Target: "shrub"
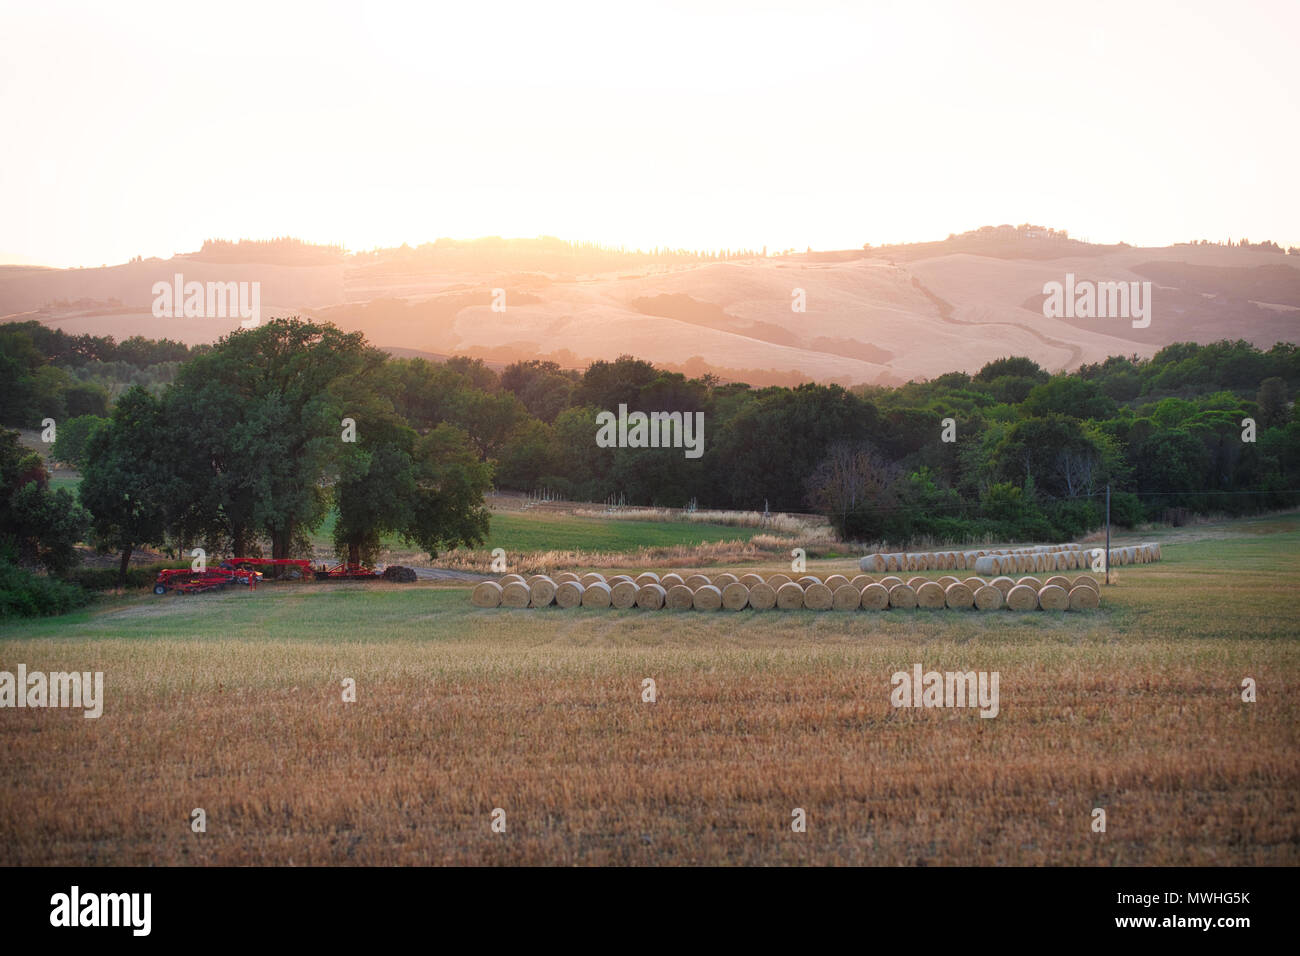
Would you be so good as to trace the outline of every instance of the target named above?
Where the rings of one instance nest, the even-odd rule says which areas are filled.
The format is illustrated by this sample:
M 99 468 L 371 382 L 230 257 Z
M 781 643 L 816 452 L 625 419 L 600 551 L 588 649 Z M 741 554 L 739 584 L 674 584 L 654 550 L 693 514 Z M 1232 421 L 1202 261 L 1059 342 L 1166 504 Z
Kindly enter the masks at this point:
M 65 576 L 66 580 L 88 590 L 106 590 L 118 587 L 118 571 L 116 567 L 102 568 L 81 567 L 74 570 Z M 152 588 L 158 573 L 163 568 L 184 567 L 184 561 L 168 563 L 164 562 L 143 566 L 132 566 L 127 569 L 126 588 Z
M 1102 525 L 1104 521 L 1103 508 L 1097 504 L 1095 500 L 1065 500 L 1054 503 L 1050 510 L 1049 519 L 1058 532 L 1057 539 L 1066 541 L 1078 538 Z
M 38 575 L 24 568 L 5 561 L 0 561 L 0 621 L 24 617 L 47 616 L 63 614 L 88 603 L 91 596 L 80 587 L 55 579 Z
M 1112 523 L 1124 527 L 1133 528 L 1147 520 L 1145 510 L 1138 496 L 1129 492 L 1113 492 L 1111 496 L 1110 510 Z

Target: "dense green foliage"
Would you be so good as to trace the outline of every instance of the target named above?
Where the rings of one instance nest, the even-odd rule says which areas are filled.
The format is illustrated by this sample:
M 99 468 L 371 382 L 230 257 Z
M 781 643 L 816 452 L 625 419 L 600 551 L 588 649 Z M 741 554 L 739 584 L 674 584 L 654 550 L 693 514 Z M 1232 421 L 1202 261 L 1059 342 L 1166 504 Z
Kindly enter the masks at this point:
M 1300 382 L 1300 352 L 1283 343 L 1265 352 L 1240 342 L 1170 345 L 1148 360 L 1119 357 L 1053 376 L 1025 357 L 1008 357 L 990 363 L 973 376 L 958 372 L 897 388 L 817 386 L 757 389 L 665 372 L 631 357 L 593 364 L 582 376 L 537 362 L 510 365 L 495 381 L 486 367 L 426 367 L 422 373 L 439 381 L 436 405 L 412 398 L 412 407 L 459 417 L 483 455 L 496 459 L 498 483 L 520 491 L 546 487 L 578 500 L 621 497 L 628 502 L 673 507 L 694 499 L 703 507 L 822 511 L 847 538 L 902 542 L 920 537 L 956 541 L 988 536 L 1021 540 L 1070 539 L 1103 522 L 1105 486 L 1112 485 L 1112 519 L 1126 525 L 1195 511 L 1237 513 L 1294 505 L 1300 498 L 1300 424 L 1293 420 L 1291 401 Z M 705 413 L 706 454 L 695 461 L 672 449 L 597 448 L 595 415 L 623 404 L 631 410 Z M 569 391 L 568 407 L 537 414 L 538 393 L 560 397 Z M 1255 441 L 1247 440 L 1245 419 L 1255 420 Z M 952 441 L 942 441 L 945 419 L 952 419 Z
M 39 574 L 0 558 L 0 621 L 15 618 L 62 614 L 84 605 L 90 600 L 90 595 L 77 585 Z
M 1291 402 L 1300 381 L 1300 352 L 1287 343 L 1263 351 L 1243 341 L 1167 346 L 1150 359 L 1119 357 L 1054 375 L 1024 357 L 1007 356 L 980 369 L 893 388 L 820 386 L 758 388 L 668 372 L 626 355 L 576 372 L 545 361 L 518 361 L 499 372 L 475 359 L 395 359 L 330 325 L 277 320 L 196 351 L 172 344 L 74 338 L 25 323 L 0 332 L 0 357 L 25 369 L 33 390 L 24 413 L 45 418 L 52 374 L 98 362 L 182 362 L 171 386 L 126 391 L 107 422 L 89 414 L 64 423 L 58 452 L 86 467 L 82 495 L 94 515 L 95 542 L 126 557 L 139 544 L 167 542 L 251 554 L 266 540 L 274 557 L 297 554 L 333 508 L 332 540 L 340 556 L 369 561 L 385 538 L 399 536 L 429 552 L 481 542 L 489 530 L 481 495 L 491 481 L 505 491 L 547 490 L 573 500 L 621 500 L 631 504 L 821 512 L 849 540 L 1072 539 L 1102 524 L 1107 485 L 1116 524 L 1183 519 L 1189 512 L 1242 514 L 1300 502 L 1300 428 Z M 595 416 L 622 406 L 634 411 L 704 415 L 704 454 L 692 459 L 680 448 L 600 447 Z M 47 567 L 60 565 L 57 547 L 44 547 Z M 355 441 L 339 437 L 346 418 L 355 424 Z M 29 518 L 48 503 L 23 501 Z M 43 549 L 28 538 L 27 559 Z
M 68 334 L 33 321 L 0 325 L 0 380 L 6 384 L 0 392 L 0 426 L 37 428 L 45 418 L 52 418 L 61 428 L 66 419 L 89 415 L 106 416 L 111 399 L 131 385 L 141 385 L 156 390 L 173 379 L 180 364 L 207 347 L 190 348 L 172 340 L 151 340 L 136 336 L 117 344 L 112 337 Z
M 27 451 L 20 445 L 17 431 L 0 431 L 0 559 L 33 567 L 41 567 L 52 573 L 63 573 L 73 567 L 78 559 L 75 548 L 86 532 L 89 517 L 68 489 L 51 489 L 49 475 L 39 454 Z
M 383 536 L 395 534 L 433 554 L 456 545 L 479 543 L 488 527 L 482 500 L 492 473 L 464 431 L 443 420 L 417 430 L 398 412 L 396 402 L 402 391 L 398 367 L 358 335 L 327 325 L 281 319 L 227 336 L 215 347 L 191 359 L 157 400 L 141 389 L 132 389 L 118 402 L 109 426 L 94 432 L 81 493 L 95 517 L 96 542 L 121 553 L 123 574 L 132 548 L 169 539 L 184 548 L 201 543 L 211 554 L 257 555 L 264 539 L 275 559 L 307 553 L 309 535 L 335 506 L 334 542 L 339 553 L 354 562 L 372 558 Z

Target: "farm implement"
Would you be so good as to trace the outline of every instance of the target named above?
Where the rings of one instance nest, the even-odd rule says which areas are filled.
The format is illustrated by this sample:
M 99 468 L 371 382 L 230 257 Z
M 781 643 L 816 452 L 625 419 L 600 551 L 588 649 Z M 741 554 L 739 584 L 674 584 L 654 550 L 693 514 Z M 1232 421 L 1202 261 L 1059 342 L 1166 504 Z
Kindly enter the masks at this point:
M 331 567 L 323 564 L 317 567 L 306 559 L 232 558 L 221 562 L 217 568 L 197 572 L 191 568 L 165 569 L 159 572 L 154 587 L 154 594 L 162 595 L 169 591 L 184 595 L 224 589 L 234 583 L 254 588 L 268 575 L 283 580 L 346 580 L 350 581 L 381 580 L 409 583 L 417 580 L 413 569 L 395 565 L 387 566 L 383 572 L 358 564 L 343 564 Z
M 255 588 L 260 575 L 255 572 L 223 568 L 195 571 L 191 568 L 165 569 L 160 571 L 154 585 L 154 594 L 163 595 L 169 590 L 181 595 L 193 594 L 224 589 L 234 583 Z

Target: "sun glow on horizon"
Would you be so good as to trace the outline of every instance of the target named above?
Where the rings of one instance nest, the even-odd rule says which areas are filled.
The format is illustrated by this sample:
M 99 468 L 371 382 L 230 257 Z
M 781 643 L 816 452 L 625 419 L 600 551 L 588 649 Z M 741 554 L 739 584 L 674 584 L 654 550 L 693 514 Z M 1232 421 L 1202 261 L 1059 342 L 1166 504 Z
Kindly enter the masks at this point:
M 937 239 L 987 224 L 1035 222 L 1099 242 L 1159 245 L 1199 238 L 1246 238 L 1299 245 L 1300 197 L 1289 184 L 1300 131 L 1288 68 L 1300 4 L 1259 1 L 1225 9 L 1211 2 L 1053 6 L 1017 1 L 976 7 L 956 2 L 823 3 L 671 2 L 616 8 L 596 3 L 451 5 L 323 4 L 308 11 L 250 2 L 185 10 L 154 3 L 118 10 L 82 3 L 7 10 L 9 50 L 0 66 L 0 102 L 11 147 L 0 155 L 0 259 L 87 266 L 194 250 L 207 238 L 295 237 L 360 250 L 458 237 L 547 235 L 631 248 L 834 249 Z

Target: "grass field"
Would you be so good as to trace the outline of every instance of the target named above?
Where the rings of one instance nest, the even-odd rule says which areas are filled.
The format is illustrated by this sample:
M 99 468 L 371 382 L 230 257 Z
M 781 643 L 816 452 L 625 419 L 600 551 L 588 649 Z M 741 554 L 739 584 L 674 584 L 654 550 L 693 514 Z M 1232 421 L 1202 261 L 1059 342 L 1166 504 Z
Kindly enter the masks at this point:
M 696 523 L 613 520 L 609 521 L 564 513 L 526 512 L 494 512 L 491 517 L 489 536 L 479 550 L 488 552 L 500 546 L 512 553 L 522 552 L 571 550 L 617 552 L 632 550 L 641 547 L 669 547 L 679 545 L 693 545 L 718 541 L 747 540 L 761 533 L 760 529 Z M 329 547 L 337 514 L 332 511 L 313 538 L 315 547 Z M 398 538 L 388 538 L 383 543 L 394 551 L 403 547 Z
M 470 607 L 466 588 L 444 584 L 289 584 L 185 598 L 119 597 L 73 615 L 0 629 L 0 670 L 103 670 L 107 700 L 100 720 L 65 710 L 0 710 L 0 864 L 344 863 L 972 864 L 1300 864 L 1300 601 L 1300 516 L 1289 516 L 1165 531 L 1163 563 L 1121 569 L 1095 613 L 797 612 L 484 611 Z M 970 710 L 902 710 L 889 706 L 890 675 L 919 663 L 927 669 L 999 671 L 1002 712 L 989 721 Z M 812 571 L 851 570 L 852 560 L 809 562 Z M 656 680 L 658 703 L 641 703 L 641 681 Z M 1240 700 L 1245 676 L 1259 684 L 1256 704 Z M 807 833 L 790 831 L 792 809 L 807 811 Z M 190 812 L 202 807 L 208 832 L 191 833 Z M 489 828 L 494 807 L 506 810 L 506 833 Z M 1097 806 L 1107 810 L 1106 833 L 1089 829 Z M 341 701 L 343 679 L 356 679 L 357 702 Z

